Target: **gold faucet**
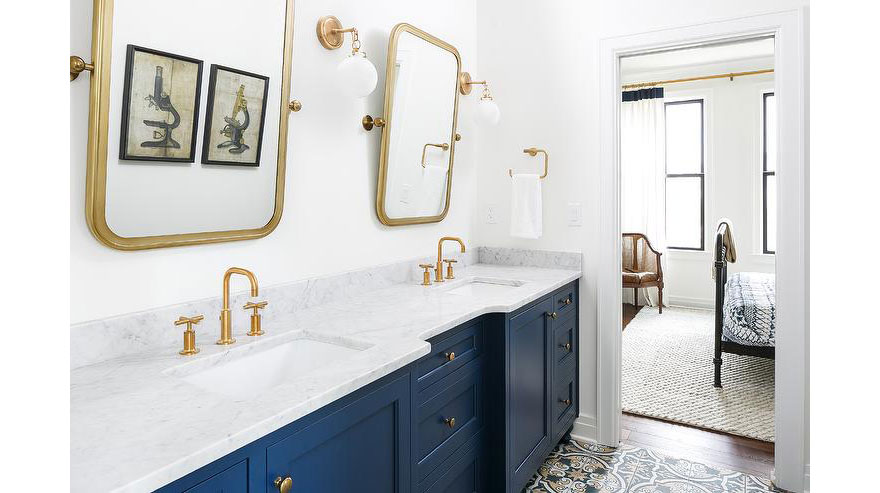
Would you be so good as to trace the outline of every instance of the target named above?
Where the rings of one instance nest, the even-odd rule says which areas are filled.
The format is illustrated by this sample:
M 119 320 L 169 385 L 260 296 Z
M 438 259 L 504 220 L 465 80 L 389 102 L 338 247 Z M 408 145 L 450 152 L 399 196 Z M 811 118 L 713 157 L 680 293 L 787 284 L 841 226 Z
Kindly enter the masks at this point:
M 444 282 L 442 267 L 443 263 L 442 252 L 442 245 L 444 241 L 455 241 L 459 243 L 461 247 L 461 251 L 463 254 L 466 250 L 464 242 L 460 238 L 456 237 L 441 237 L 438 243 L 438 254 L 437 261 L 435 269 L 435 282 Z
M 250 282 L 251 288 L 250 292 L 252 297 L 258 296 L 259 288 L 254 274 L 248 270 L 236 267 L 231 267 L 225 273 L 223 279 L 223 293 L 222 297 L 223 303 L 220 316 L 220 339 L 215 343 L 219 345 L 227 345 L 232 344 L 236 341 L 232 336 L 232 326 L 231 311 L 229 307 L 229 289 L 230 279 L 233 274 L 240 274 L 246 276 Z

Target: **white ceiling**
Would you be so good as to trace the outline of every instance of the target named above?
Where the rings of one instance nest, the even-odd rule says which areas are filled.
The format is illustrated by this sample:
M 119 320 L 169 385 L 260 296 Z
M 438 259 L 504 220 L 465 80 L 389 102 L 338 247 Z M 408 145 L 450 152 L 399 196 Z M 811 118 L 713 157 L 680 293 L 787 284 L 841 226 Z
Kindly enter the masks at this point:
M 621 75 L 623 79 L 630 75 L 678 69 L 710 64 L 745 61 L 752 59 L 765 59 L 774 55 L 774 38 L 769 38 L 731 43 L 696 47 L 658 53 L 626 57 L 621 59 Z

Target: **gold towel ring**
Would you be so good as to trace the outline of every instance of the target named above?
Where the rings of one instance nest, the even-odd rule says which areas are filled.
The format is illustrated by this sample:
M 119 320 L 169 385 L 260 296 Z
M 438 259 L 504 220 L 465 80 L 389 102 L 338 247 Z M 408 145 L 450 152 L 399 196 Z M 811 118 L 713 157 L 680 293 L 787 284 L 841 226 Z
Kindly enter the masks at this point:
M 531 156 L 535 156 L 539 153 L 544 153 L 544 173 L 538 178 L 543 179 L 548 176 L 549 162 L 549 155 L 545 150 L 532 147 L 523 150 L 523 152 L 528 154 Z M 509 168 L 508 172 L 510 177 L 513 178 L 513 170 Z

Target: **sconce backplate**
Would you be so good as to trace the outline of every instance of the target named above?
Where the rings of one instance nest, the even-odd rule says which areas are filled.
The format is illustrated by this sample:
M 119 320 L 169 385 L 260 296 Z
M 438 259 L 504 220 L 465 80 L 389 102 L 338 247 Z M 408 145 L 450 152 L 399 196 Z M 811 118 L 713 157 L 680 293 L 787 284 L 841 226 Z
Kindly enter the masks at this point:
M 337 31 L 343 28 L 342 23 L 334 16 L 330 15 L 321 17 L 318 21 L 316 29 L 317 36 L 322 46 L 327 49 L 332 50 L 340 48 L 344 42 L 344 33 Z
M 466 95 L 470 94 L 472 90 L 472 86 L 471 82 L 472 80 L 471 75 L 467 72 L 461 72 L 459 75 L 459 90 L 462 95 Z

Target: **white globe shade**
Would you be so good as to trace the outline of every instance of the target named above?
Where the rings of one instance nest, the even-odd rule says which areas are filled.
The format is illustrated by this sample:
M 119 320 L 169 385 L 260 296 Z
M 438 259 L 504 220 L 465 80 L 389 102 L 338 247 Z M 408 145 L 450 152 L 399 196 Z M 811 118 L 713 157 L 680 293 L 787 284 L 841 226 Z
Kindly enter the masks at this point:
M 366 57 L 364 53 L 356 53 L 343 59 L 337 66 L 337 82 L 344 91 L 356 97 L 365 97 L 371 93 L 376 87 L 378 79 L 377 71 L 375 67 Z
M 500 121 L 500 110 L 494 100 L 488 99 L 482 99 L 478 101 L 475 118 L 479 124 L 489 125 L 494 126 Z

